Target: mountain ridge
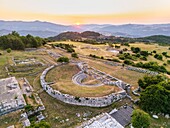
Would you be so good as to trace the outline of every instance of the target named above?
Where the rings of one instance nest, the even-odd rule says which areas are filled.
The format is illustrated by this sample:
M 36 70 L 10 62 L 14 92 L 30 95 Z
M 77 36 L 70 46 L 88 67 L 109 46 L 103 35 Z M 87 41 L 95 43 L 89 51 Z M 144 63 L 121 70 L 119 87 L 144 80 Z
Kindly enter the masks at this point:
M 148 36 L 157 35 L 161 35 L 170 36 L 170 23 L 164 24 L 124 24 L 120 25 L 104 24 L 83 24 L 78 26 L 76 25 L 67 25 L 57 24 L 45 21 L 37 21 L 39 20 L 33 21 L 8 21 L 0 20 L 0 35 L 4 35 L 9 33 L 7 32 L 16 31 L 22 35 L 33 34 L 31 35 L 43 37 L 48 37 L 55 36 L 63 32 L 72 31 L 78 32 L 89 31 L 95 31 L 105 35 L 119 36 L 126 37 L 135 37 L 135 38 Z

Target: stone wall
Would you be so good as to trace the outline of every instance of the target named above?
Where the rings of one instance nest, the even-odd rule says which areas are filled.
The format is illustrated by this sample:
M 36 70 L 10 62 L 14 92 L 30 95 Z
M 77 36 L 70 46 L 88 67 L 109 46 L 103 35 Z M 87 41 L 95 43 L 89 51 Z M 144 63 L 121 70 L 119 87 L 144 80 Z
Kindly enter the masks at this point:
M 119 100 L 127 96 L 126 92 L 127 91 L 123 90 L 119 92 L 110 94 L 106 96 L 100 97 L 76 97 L 72 95 L 61 93 L 60 91 L 56 90 L 55 91 L 52 87 L 51 88 L 45 80 L 46 75 L 48 72 L 49 71 L 55 67 L 57 65 L 54 65 L 50 67 L 46 69 L 45 69 L 40 77 L 40 81 L 41 85 L 46 92 L 53 97 L 65 103 L 76 105 L 84 106 L 97 107 L 104 107 L 110 105 L 114 102 Z
M 160 73 L 153 71 L 152 71 L 145 69 L 135 67 L 129 66 L 127 66 L 126 69 L 129 70 L 136 71 L 137 72 L 144 73 L 152 75 L 158 75 Z

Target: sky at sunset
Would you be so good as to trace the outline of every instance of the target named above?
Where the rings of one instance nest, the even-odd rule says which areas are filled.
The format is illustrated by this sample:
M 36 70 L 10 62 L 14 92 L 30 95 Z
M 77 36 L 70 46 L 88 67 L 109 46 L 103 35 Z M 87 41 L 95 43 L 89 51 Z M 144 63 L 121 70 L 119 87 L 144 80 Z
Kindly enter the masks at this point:
M 36 20 L 47 21 L 55 23 L 66 24 L 95 24 L 93 23 L 100 24 L 115 24 L 138 23 L 146 24 L 155 23 L 170 23 L 170 0 L 0 0 L 0 20 L 16 20 L 31 21 Z

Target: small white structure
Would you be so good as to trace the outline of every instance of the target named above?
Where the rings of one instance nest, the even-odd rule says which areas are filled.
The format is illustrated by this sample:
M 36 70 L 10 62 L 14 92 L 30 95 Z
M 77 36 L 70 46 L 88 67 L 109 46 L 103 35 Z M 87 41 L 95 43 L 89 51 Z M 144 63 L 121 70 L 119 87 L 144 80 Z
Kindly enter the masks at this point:
M 28 117 L 29 116 L 25 113 L 22 113 L 21 116 L 22 119 L 27 119 Z
M 23 121 L 23 126 L 26 127 L 30 126 L 31 124 L 29 120 L 30 119 L 27 119 Z
M 169 114 L 166 114 L 165 117 L 167 119 L 169 119 L 170 118 Z
M 152 115 L 153 118 L 157 119 L 160 118 L 156 115 Z

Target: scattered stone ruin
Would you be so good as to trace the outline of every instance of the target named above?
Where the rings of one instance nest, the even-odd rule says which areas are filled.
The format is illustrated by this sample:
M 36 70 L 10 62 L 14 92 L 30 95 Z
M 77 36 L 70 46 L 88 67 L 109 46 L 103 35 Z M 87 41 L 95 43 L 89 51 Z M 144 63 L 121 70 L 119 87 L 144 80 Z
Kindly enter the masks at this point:
M 18 82 L 15 77 L 8 77 L 10 78 L 0 79 L 0 116 L 11 112 L 20 109 L 24 108 L 24 107 L 26 104 L 25 100 L 20 89 Z
M 92 76 L 95 79 L 101 81 L 101 83 L 93 85 L 94 86 L 109 85 L 113 85 L 114 87 L 114 85 L 122 89 L 127 89 L 128 85 L 129 87 L 130 85 L 120 80 L 119 79 L 112 76 L 103 72 L 92 67 L 90 67 L 85 63 L 79 62 L 81 63 L 77 63 L 78 68 L 79 67 L 81 71 L 77 74 L 74 75 L 72 79 L 72 80 L 75 84 L 83 86 L 84 84 L 81 83 L 82 80 L 88 77 L 88 75 Z

